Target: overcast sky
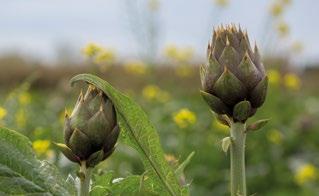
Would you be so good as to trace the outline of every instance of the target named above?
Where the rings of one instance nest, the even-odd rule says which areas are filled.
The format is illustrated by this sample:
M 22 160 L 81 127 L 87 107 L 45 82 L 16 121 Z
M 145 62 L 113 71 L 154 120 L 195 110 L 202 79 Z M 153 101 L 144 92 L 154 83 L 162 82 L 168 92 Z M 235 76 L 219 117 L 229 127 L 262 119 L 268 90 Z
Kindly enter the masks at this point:
M 9 52 L 17 51 L 25 55 L 31 55 L 46 60 L 53 60 L 56 56 L 56 51 L 59 47 L 67 46 L 80 54 L 80 48 L 89 42 L 97 42 L 114 49 L 123 56 L 136 56 L 138 48 L 130 29 L 133 15 L 127 12 L 128 8 L 126 2 L 130 1 L 134 4 L 137 0 L 41 0 L 0 0 L 0 55 Z M 175 44 L 182 47 L 189 46 L 194 48 L 197 56 L 204 57 L 208 39 L 213 24 L 233 22 L 247 28 L 252 42 L 256 41 L 258 45 L 268 45 L 263 43 L 268 14 L 268 9 L 272 1 L 262 0 L 231 0 L 229 7 L 222 10 L 216 9 L 212 0 L 160 0 L 159 19 L 159 47 L 163 48 L 168 44 Z M 319 0 L 294 0 L 282 18 L 290 25 L 291 33 L 285 41 L 278 42 L 278 48 L 298 40 L 302 42 L 305 48 L 300 58 L 304 61 L 311 61 L 319 59 Z

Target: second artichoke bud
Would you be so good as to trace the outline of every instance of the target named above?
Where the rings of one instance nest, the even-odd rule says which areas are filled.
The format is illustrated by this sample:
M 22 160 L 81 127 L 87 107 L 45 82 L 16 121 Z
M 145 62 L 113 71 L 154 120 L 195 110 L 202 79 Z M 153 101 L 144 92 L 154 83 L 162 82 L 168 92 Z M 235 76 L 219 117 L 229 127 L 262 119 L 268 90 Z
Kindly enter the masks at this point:
M 254 115 L 257 109 L 264 103 L 267 91 L 268 81 L 263 65 L 261 62 L 259 52 L 256 45 L 252 51 L 247 33 L 233 25 L 224 28 L 223 26 L 214 31 L 212 39 L 208 46 L 207 53 L 208 59 L 208 63 L 202 66 L 200 72 L 203 91 L 201 93 L 204 99 L 213 111 L 219 115 L 226 115 L 236 121 L 245 122 L 250 116 Z
M 67 158 L 72 161 L 80 163 L 85 160 L 87 167 L 93 167 L 100 162 L 104 160 L 111 155 L 114 150 L 114 147 L 117 141 L 119 133 L 119 128 L 117 121 L 115 109 L 110 99 L 100 90 L 90 85 L 85 95 L 81 93 L 73 110 L 71 115 L 66 114 L 65 119 L 64 136 L 65 144 L 57 144 Z

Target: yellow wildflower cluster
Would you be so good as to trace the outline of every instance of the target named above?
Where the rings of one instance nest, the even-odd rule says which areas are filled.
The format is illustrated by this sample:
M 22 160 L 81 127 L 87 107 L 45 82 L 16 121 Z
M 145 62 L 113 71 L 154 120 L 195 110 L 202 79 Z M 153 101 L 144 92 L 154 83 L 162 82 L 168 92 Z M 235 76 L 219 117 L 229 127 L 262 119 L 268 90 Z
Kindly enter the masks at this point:
M 7 114 L 7 110 L 4 108 L 0 106 L 0 120 L 2 120 Z
M 285 8 L 287 6 L 291 4 L 291 0 L 276 0 L 270 7 L 270 14 L 274 17 L 278 17 L 282 15 Z
M 92 57 L 98 54 L 102 49 L 102 47 L 97 44 L 94 43 L 90 43 L 86 45 L 82 50 L 82 51 L 84 54 L 85 55 L 88 57 Z
M 164 53 L 167 58 L 174 61 L 178 63 L 185 63 L 191 60 L 194 54 L 194 53 L 193 49 L 189 47 L 183 48 L 179 48 L 176 46 L 172 44 L 166 47 Z
M 299 78 L 296 74 L 290 73 L 287 74 L 283 76 L 285 77 L 283 78 L 285 87 L 292 90 L 299 90 L 301 85 L 301 82 Z
M 283 137 L 280 131 L 275 129 L 268 131 L 267 134 L 267 139 L 271 142 L 278 145 L 282 143 Z
M 133 61 L 129 62 L 125 64 L 124 63 L 124 67 L 126 71 L 126 72 L 131 73 L 137 75 L 143 75 L 147 73 L 147 68 L 146 64 L 141 61 Z
M 301 81 L 299 77 L 296 74 L 292 73 L 288 73 L 282 76 L 281 75 L 278 71 L 274 69 L 270 69 L 267 73 L 270 85 L 278 86 L 281 82 L 287 89 L 291 90 L 295 90 L 294 91 L 300 90 L 301 85 Z
M 213 129 L 223 134 L 228 134 L 229 132 L 229 127 L 223 124 L 216 119 L 214 121 L 213 119 L 212 125 Z
M 284 21 L 282 16 L 287 6 L 291 4 L 291 0 L 277 0 L 271 5 L 270 9 L 270 13 L 274 20 L 274 27 L 278 35 L 283 38 L 284 37 L 288 36 L 290 31 L 289 25 L 285 22 Z
M 148 85 L 144 87 L 142 91 L 142 94 L 145 99 L 152 101 L 158 101 L 163 103 L 167 102 L 170 98 L 170 97 L 169 93 L 159 88 L 158 86 L 154 85 Z
M 315 181 L 318 177 L 318 171 L 316 167 L 314 165 L 310 164 L 304 164 L 297 168 L 297 170 L 294 177 L 295 177 L 296 184 L 303 185 L 309 182 Z
M 290 31 L 290 29 L 287 23 L 283 21 L 282 21 L 278 23 L 276 27 L 277 29 L 277 33 L 278 31 L 279 36 L 284 37 L 288 35 Z
M 181 109 L 173 115 L 173 119 L 175 123 L 176 123 L 178 127 L 182 128 L 186 128 L 196 123 L 196 116 L 193 112 L 186 108 L 183 108 Z
M 166 46 L 164 53 L 165 53 L 166 57 L 171 58 L 176 58 L 174 57 L 178 56 L 178 50 L 176 46 L 171 44 L 171 45 Z
M 45 154 L 47 153 L 50 146 L 50 141 L 48 140 L 37 140 L 32 143 L 33 148 L 36 153 L 36 154 L 40 156 Z
M 110 63 L 114 61 L 115 57 L 115 55 L 113 51 L 109 49 L 104 49 L 102 50 L 98 53 L 97 54 L 94 59 L 94 63 L 99 64 Z
M 283 12 L 283 5 L 280 3 L 277 2 L 275 3 L 272 5 L 271 4 L 270 11 L 270 12 L 273 17 L 277 17 L 281 15 Z
M 274 69 L 270 69 L 269 71 L 268 69 L 267 77 L 268 75 L 268 80 L 271 85 L 279 85 L 280 81 L 280 76 L 281 78 L 279 71 L 278 71 Z
M 91 58 L 95 64 L 103 66 L 104 65 L 109 64 L 114 62 L 115 58 L 115 53 L 112 49 L 108 49 L 101 46 L 97 44 L 93 43 L 88 43 L 82 50 L 83 54 L 89 58 Z

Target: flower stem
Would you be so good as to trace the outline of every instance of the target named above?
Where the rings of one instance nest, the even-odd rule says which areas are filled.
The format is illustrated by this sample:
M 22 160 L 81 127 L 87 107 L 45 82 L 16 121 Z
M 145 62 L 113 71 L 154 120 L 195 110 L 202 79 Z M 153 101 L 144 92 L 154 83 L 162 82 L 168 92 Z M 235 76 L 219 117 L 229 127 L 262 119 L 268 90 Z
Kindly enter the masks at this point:
M 89 196 L 90 183 L 91 175 L 91 169 L 86 167 L 86 163 L 87 162 L 83 161 L 80 166 L 80 177 L 79 175 L 80 181 L 80 185 L 78 193 L 78 196 Z
M 231 136 L 232 140 L 230 148 L 230 155 L 231 167 L 230 171 L 231 179 L 231 196 L 245 196 L 247 195 L 246 186 L 245 165 L 245 143 L 246 135 L 245 131 L 246 129 L 246 125 L 245 123 L 235 122 L 237 123 L 232 122 L 231 125 Z

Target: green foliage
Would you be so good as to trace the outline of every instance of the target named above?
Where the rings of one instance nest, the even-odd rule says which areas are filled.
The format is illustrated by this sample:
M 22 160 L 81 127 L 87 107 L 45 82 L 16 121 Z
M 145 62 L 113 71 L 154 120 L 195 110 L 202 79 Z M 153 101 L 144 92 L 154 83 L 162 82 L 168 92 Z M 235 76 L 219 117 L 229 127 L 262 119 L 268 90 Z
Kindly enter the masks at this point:
M 14 131 L 4 128 L 0 128 L 0 186 L 0 194 L 13 195 L 63 195 L 71 195 L 75 192 L 72 188 L 60 174 L 55 166 L 45 161 L 41 161 L 36 158 L 31 146 L 30 140 L 24 136 Z
M 121 66 L 114 66 L 117 71 L 111 69 L 103 77 L 110 81 L 139 103 L 146 112 L 150 120 L 156 126 L 165 153 L 176 158 L 180 164 L 192 151 L 196 151 L 196 155 L 192 159 L 190 164 L 186 167 L 187 183 L 191 182 L 190 189 L 190 194 L 195 196 L 208 195 L 228 196 L 229 164 L 228 156 L 222 150 L 222 139 L 229 136 L 228 127 L 216 125 L 217 121 L 198 92 L 199 84 L 199 78 L 181 78 L 174 74 L 174 70 L 168 71 L 160 69 L 143 76 L 126 75 Z M 319 145 L 318 141 L 319 135 L 319 95 L 315 85 L 318 75 L 314 74 L 312 78 L 306 73 L 302 78 L 308 78 L 302 84 L 302 88 L 298 90 L 292 90 L 280 83 L 276 84 L 270 82 L 268 95 L 264 106 L 256 111 L 256 115 L 247 121 L 248 125 L 255 124 L 259 119 L 272 118 L 265 126 L 257 131 L 248 133 L 246 146 L 247 154 L 247 183 L 249 194 L 257 193 L 257 195 L 296 195 L 301 196 L 316 195 L 319 191 L 319 180 L 311 181 L 304 184 L 296 184 L 295 177 L 299 164 L 308 163 L 314 165 L 319 170 Z M 12 88 L 1 88 L 0 105 L 7 110 L 7 114 L 0 124 L 19 130 L 33 141 L 41 140 L 62 141 L 63 120 L 65 108 L 70 112 L 79 91 L 69 89 L 67 83 L 63 83 L 61 78 L 56 76 L 56 84 L 62 83 L 63 85 L 55 86 L 42 86 L 38 88 L 32 84 L 28 92 L 31 97 L 30 103 L 25 106 L 27 123 L 22 127 L 15 126 L 15 117 L 21 108 L 18 102 L 19 97 L 16 93 L 7 101 Z M 99 164 L 93 174 L 103 173 L 112 170 L 114 175 L 110 181 L 121 177 L 125 179 L 132 174 L 145 175 L 143 186 L 147 187 L 148 180 L 147 175 L 136 151 L 120 142 L 117 147 L 115 153 L 106 161 Z M 40 159 L 45 159 L 56 164 L 65 177 L 69 174 L 74 175 L 78 169 L 78 165 L 65 160 L 64 156 L 51 145 L 45 154 L 40 155 Z M 192 125 L 185 128 L 179 128 L 175 123 L 173 117 L 174 113 L 182 108 L 187 108 L 196 115 L 196 122 Z M 143 88 L 151 84 L 169 93 L 170 99 L 163 102 L 155 100 L 150 100 L 143 96 Z M 221 117 L 223 123 L 227 124 L 227 118 Z M 96 184 L 100 186 L 106 184 L 101 182 Z M 110 187 L 108 193 L 112 191 L 115 187 Z M 194 69 L 195 77 L 198 71 Z M 93 178 L 94 184 L 97 178 Z
M 121 130 L 121 138 L 123 142 L 138 151 L 144 164 L 147 173 L 145 174 L 151 181 L 151 183 L 145 183 L 147 190 L 153 192 L 163 195 L 181 195 L 187 193 L 186 189 L 180 186 L 175 174 L 166 161 L 164 157 L 164 153 L 161 147 L 158 135 L 154 127 L 150 122 L 144 111 L 134 102 L 131 99 L 115 89 L 107 82 L 93 75 L 87 74 L 80 74 L 71 79 L 71 83 L 78 81 L 85 81 L 95 86 L 103 91 L 112 101 L 116 109 Z
M 131 175 L 125 178 L 114 178 L 112 171 L 107 173 L 99 176 L 95 176 L 92 190 L 90 191 L 90 195 L 94 196 L 117 195 L 143 196 L 145 196 L 159 195 L 161 193 L 155 193 L 150 191 L 146 189 L 145 185 L 152 182 L 149 180 L 145 179 L 145 175 L 137 176 L 139 175 Z M 146 185 L 150 187 L 150 184 Z

